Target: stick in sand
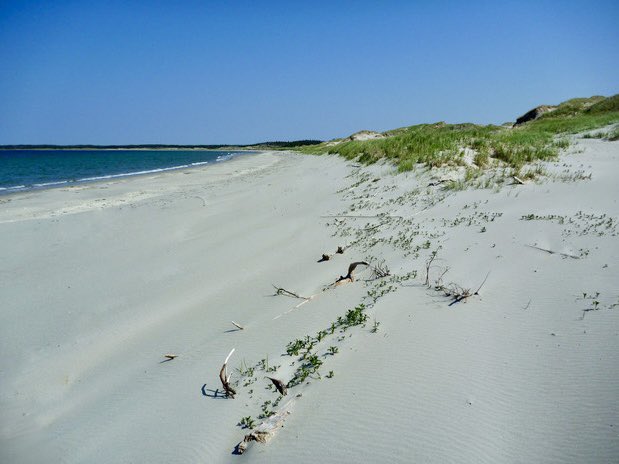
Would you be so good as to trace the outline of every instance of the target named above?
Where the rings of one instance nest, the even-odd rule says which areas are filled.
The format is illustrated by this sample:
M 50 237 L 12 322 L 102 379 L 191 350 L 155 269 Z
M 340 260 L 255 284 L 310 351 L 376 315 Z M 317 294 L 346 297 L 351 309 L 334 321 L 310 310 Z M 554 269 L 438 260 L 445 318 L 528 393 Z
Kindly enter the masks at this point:
M 227 374 L 227 364 L 229 359 L 235 350 L 235 348 L 233 348 L 228 355 L 225 360 L 220 371 L 219 377 L 227 398 L 228 397 L 233 399 L 237 392 L 231 387 L 229 383 L 230 379 L 230 375 Z
M 557 254 L 564 257 L 568 257 L 574 259 L 581 259 L 577 256 L 565 253 L 555 251 L 547 249 L 533 245 L 526 244 L 526 246 L 551 254 Z
M 244 330 L 244 327 L 234 321 L 231 321 L 232 324 L 240 330 Z
M 354 272 L 356 268 L 360 265 L 364 265 L 368 266 L 370 264 L 364 261 L 359 261 L 361 262 L 354 262 L 349 265 L 348 272 L 346 276 L 341 276 L 336 280 L 336 284 L 337 283 L 347 280 L 351 282 L 355 281 L 354 280 Z
M 274 296 L 279 295 L 283 295 L 291 297 L 301 299 L 308 300 L 311 298 L 298 295 L 298 294 L 280 287 L 275 286 L 277 285 L 272 284 L 275 289 L 276 289 L 276 294 L 275 292 Z

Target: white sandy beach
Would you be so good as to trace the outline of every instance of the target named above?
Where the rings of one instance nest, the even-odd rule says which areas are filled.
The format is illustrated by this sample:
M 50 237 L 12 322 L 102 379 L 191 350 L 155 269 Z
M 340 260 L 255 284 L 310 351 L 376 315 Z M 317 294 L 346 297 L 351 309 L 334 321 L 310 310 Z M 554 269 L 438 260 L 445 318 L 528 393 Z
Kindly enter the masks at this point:
M 494 189 L 447 190 L 426 172 L 399 174 L 387 163 L 364 168 L 336 157 L 265 153 L 187 170 L 0 197 L 0 379 L 0 461 L 8 463 L 85 463 L 289 462 L 560 463 L 618 463 L 619 459 L 619 142 L 579 139 L 557 162 L 545 164 L 549 175 L 540 181 Z M 257 418 L 265 401 L 277 399 L 265 374 L 289 381 L 298 365 L 297 357 L 286 355 L 286 344 L 326 328 L 361 302 L 367 303 L 368 324 L 329 334 L 313 348 L 322 361 L 321 376 L 288 390 L 294 405 L 284 426 L 268 444 L 252 443 L 242 457 L 232 453 L 247 432 L 236 425 L 245 415 Z M 424 286 L 426 261 L 433 250 L 439 250 L 429 277 L 432 284 L 448 266 L 441 283 L 475 289 L 489 276 L 478 294 L 454 305 L 443 293 Z M 322 291 L 359 259 L 375 264 L 384 260 L 393 275 L 372 281 L 370 269 L 361 270 L 355 282 Z M 238 394 L 235 399 L 223 399 L 218 373 L 225 356 L 235 347 L 230 367 Z M 267 359 L 278 371 L 244 376 L 235 370 Z M 313 299 L 295 309 L 301 300 L 274 294 L 273 284 Z M 347 246 L 345 253 L 318 264 L 321 253 L 333 254 L 338 246 Z M 330 345 L 338 348 L 337 355 L 326 354 Z M 179 355 L 164 363 L 166 353 Z M 237 331 L 231 321 L 244 325 Z

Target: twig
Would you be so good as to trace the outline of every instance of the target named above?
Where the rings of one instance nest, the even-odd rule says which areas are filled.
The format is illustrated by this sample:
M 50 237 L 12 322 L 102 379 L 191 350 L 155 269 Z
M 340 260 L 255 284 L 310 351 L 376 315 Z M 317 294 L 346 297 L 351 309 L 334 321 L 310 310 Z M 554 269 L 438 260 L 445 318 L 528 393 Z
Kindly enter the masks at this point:
M 172 354 L 166 354 L 163 356 L 169 360 L 172 360 L 176 358 L 177 356 L 178 358 L 178 355 Z
M 533 245 L 525 244 L 525 246 L 549 253 L 550 254 L 556 254 L 560 255 L 564 257 L 568 257 L 574 259 L 580 259 L 580 257 L 573 255 L 565 253 L 555 251 L 543 248 Z
M 439 290 L 443 290 L 446 296 L 452 297 L 453 299 L 449 306 L 456 304 L 474 295 L 478 295 L 482 287 L 483 287 L 489 276 L 490 272 L 488 272 L 482 283 L 476 291 L 472 294 L 470 289 L 466 289 L 454 283 L 451 284 L 447 287 L 441 286 L 436 288 Z
M 479 287 L 473 295 L 479 295 L 479 292 L 485 283 L 488 277 L 489 277 L 490 271 L 489 271 L 483 281 Z
M 391 275 L 390 270 L 387 265 L 386 266 L 385 260 L 383 260 L 377 264 L 373 266 L 371 266 L 372 270 L 372 274 L 373 280 L 374 280 L 386 277 Z
M 244 327 L 234 321 L 231 321 L 231 323 L 239 329 L 242 330 L 244 330 Z
M 432 263 L 436 257 L 438 250 L 434 250 L 431 254 L 429 259 L 426 263 L 426 277 L 424 285 L 429 287 L 429 271 L 431 267 Z
M 282 295 L 300 299 L 309 300 L 310 298 L 311 297 L 306 297 L 298 295 L 298 294 L 280 287 L 275 286 L 277 285 L 272 284 L 275 289 L 276 289 L 276 294 L 275 292 L 274 296 L 278 295 Z
M 439 289 L 443 287 L 442 282 L 444 275 L 451 269 L 448 267 L 447 266 L 435 282 L 435 288 L 439 288 Z
M 521 179 L 516 176 L 513 176 L 513 178 L 516 182 L 517 183 L 522 185 L 526 183 Z

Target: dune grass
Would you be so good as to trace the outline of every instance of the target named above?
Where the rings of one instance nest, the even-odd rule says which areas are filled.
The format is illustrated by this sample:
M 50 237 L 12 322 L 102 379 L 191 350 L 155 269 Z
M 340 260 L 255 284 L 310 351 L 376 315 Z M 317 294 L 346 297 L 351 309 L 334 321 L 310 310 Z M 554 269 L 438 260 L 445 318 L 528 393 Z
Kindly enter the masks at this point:
M 516 127 L 489 125 L 435 123 L 417 125 L 384 132 L 385 138 L 363 141 L 346 140 L 338 143 L 327 143 L 301 148 L 297 151 L 318 154 L 337 154 L 348 159 L 357 159 L 363 163 L 370 164 L 382 159 L 391 160 L 402 171 L 410 170 L 419 164 L 431 167 L 463 164 L 463 149 L 468 148 L 475 151 L 474 163 L 481 168 L 491 164 L 491 160 L 499 160 L 518 171 L 526 164 L 539 160 L 548 160 L 558 155 L 559 150 L 569 145 L 568 139 L 559 136 L 600 128 L 619 121 L 619 94 L 609 98 L 601 97 L 581 98 L 569 100 L 537 119 Z

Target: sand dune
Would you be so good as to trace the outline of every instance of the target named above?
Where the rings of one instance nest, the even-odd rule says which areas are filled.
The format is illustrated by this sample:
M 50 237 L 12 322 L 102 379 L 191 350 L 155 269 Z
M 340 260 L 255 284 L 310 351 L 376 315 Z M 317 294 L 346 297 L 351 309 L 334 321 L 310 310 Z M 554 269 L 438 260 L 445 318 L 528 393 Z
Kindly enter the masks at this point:
M 398 174 L 387 164 L 363 168 L 337 158 L 267 153 L 191 170 L 7 196 L 0 206 L 0 242 L 4 244 L 0 272 L 1 333 L 0 455 L 2 462 L 437 462 L 616 462 L 619 458 L 619 270 L 619 186 L 619 142 L 579 139 L 557 162 L 546 164 L 548 175 L 540 181 L 489 190 L 452 191 L 431 183 L 431 172 Z M 319 380 L 315 374 L 287 391 L 295 408 L 274 440 L 265 445 L 253 443 L 242 457 L 231 454 L 246 432 L 236 425 L 246 415 L 256 419 L 264 406 L 275 411 L 277 396 L 265 375 L 290 380 L 303 362 L 285 352 L 289 342 L 319 333 L 360 303 L 366 304 L 367 323 L 326 332 L 312 349 L 321 362 Z M 479 294 L 456 304 L 442 292 L 424 286 L 425 262 L 434 250 L 438 254 L 430 273 L 431 284 L 448 268 L 439 284 L 475 289 L 489 276 Z M 385 262 L 392 276 L 373 280 L 371 269 L 361 270 L 354 283 L 324 289 L 356 261 Z M 223 399 L 217 373 L 230 349 L 236 348 L 230 362 L 237 398 Z M 273 284 L 312 298 L 309 302 L 274 294 Z M 345 253 L 318 264 L 322 253 L 333 254 L 338 246 L 348 246 Z M 259 363 L 264 359 L 275 371 L 267 372 Z M 164 363 L 166 352 L 179 356 Z

